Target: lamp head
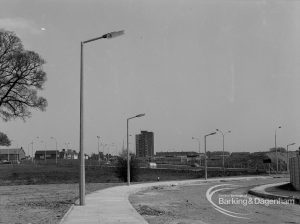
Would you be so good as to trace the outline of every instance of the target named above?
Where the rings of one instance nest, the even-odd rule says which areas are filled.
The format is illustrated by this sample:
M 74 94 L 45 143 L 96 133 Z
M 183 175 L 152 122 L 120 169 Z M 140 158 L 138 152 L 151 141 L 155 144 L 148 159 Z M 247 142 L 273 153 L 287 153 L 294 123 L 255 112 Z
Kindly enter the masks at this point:
M 110 39 L 113 38 L 120 36 L 124 34 L 124 30 L 120 30 L 122 31 L 114 31 L 103 35 L 102 38 Z
M 213 132 L 211 133 L 204 136 L 208 136 L 216 134 L 216 132 Z
M 141 114 L 139 114 L 134 117 L 140 117 L 145 116 L 145 113 Z

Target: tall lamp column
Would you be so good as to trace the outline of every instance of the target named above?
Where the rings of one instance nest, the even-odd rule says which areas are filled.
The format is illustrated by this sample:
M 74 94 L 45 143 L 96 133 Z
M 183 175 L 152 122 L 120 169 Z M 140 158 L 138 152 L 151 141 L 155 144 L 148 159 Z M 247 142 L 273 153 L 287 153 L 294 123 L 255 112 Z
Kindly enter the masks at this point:
M 80 175 L 79 190 L 79 194 L 80 204 L 81 206 L 85 205 L 85 160 L 83 144 L 84 135 L 84 131 L 83 129 L 84 125 L 83 108 L 84 110 L 83 103 L 84 98 L 83 95 L 83 91 L 84 73 L 83 66 L 84 62 L 83 57 L 84 44 L 95 41 L 101 39 L 108 39 L 116 37 L 124 34 L 124 31 L 118 31 L 114 32 L 111 32 L 95 38 L 80 42 L 80 133 L 79 137 L 80 163 Z
M 192 139 L 197 140 L 198 144 L 199 156 L 199 166 L 201 166 L 201 162 L 200 149 L 200 139 L 195 137 L 192 137 Z
M 277 129 L 280 129 L 281 127 L 280 125 L 279 127 L 275 129 L 275 145 L 276 159 L 276 174 L 278 174 L 279 169 L 278 158 L 277 143 Z
M 216 133 L 217 132 L 213 132 L 204 136 L 204 149 L 205 153 L 204 151 L 205 155 L 205 180 L 207 180 L 207 160 L 206 145 L 206 137 L 210 136 L 211 135 L 215 135 Z
M 289 173 L 289 151 L 288 150 L 289 146 L 295 145 L 295 143 L 290 143 L 292 144 L 288 144 L 287 147 L 287 173 Z
M 216 129 L 216 131 L 221 133 L 222 135 L 222 141 L 223 139 L 222 143 L 223 153 L 222 163 L 223 175 L 225 175 L 225 148 L 224 150 L 225 146 L 225 142 L 224 144 L 225 140 L 225 135 L 220 129 Z M 225 133 L 231 133 L 231 131 L 229 130 Z
M 146 115 L 144 114 L 139 114 L 133 117 L 127 118 L 127 183 L 129 187 L 130 184 L 130 163 L 129 148 L 129 120 L 131 119 L 141 117 Z

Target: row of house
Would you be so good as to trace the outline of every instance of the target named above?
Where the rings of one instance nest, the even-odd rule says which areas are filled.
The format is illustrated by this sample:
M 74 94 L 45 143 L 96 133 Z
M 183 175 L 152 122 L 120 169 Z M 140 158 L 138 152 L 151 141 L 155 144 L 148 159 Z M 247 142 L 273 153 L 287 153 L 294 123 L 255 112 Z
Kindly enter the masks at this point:
M 62 151 L 54 150 L 38 150 L 35 152 L 34 159 L 37 160 L 58 159 L 78 159 L 78 154 L 75 150 L 67 149 L 68 150 L 63 149 Z M 0 161 L 9 161 L 11 162 L 24 160 L 26 157 L 26 155 L 24 150 L 21 146 L 20 148 L 14 148 L 0 149 Z
M 20 148 L 16 148 L 4 149 L 0 149 L 0 161 L 19 161 L 25 159 L 25 152 L 22 147 Z
M 78 159 L 78 154 L 75 150 L 67 149 L 68 150 L 63 149 L 63 150 L 59 152 L 58 150 L 39 150 L 35 152 L 35 157 L 33 157 L 37 160 L 57 159 Z

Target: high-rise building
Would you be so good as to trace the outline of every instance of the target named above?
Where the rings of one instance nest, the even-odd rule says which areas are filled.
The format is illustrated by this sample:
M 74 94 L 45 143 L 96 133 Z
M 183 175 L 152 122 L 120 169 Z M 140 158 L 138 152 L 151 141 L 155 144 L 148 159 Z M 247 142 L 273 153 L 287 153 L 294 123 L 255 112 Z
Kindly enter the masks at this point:
M 145 131 L 141 131 L 141 133 L 136 135 L 136 156 L 139 157 L 153 157 L 154 155 L 154 133 L 152 132 Z

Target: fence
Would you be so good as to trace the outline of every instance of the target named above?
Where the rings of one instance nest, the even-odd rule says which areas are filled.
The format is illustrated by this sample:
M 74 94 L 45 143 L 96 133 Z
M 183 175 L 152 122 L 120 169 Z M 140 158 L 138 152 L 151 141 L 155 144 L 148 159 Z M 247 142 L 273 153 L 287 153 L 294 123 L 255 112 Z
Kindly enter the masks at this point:
M 297 157 L 290 158 L 289 166 L 290 172 L 290 181 L 292 185 L 296 190 L 300 190 L 300 155 L 295 156 Z

